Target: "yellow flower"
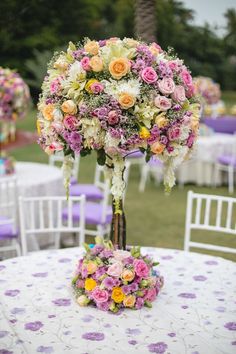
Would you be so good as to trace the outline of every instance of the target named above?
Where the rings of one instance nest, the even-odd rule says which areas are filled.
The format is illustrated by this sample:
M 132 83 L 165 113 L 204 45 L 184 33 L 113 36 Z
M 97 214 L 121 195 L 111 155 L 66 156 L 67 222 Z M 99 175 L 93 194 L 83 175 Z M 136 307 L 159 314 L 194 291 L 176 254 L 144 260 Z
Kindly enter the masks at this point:
M 112 291 L 112 293 L 111 298 L 117 303 L 121 303 L 124 299 L 125 296 L 121 288 L 119 287 L 114 287 Z
M 119 103 L 123 109 L 128 109 L 132 107 L 135 103 L 136 100 L 134 96 L 127 93 L 122 93 L 119 97 L 118 102 L 119 100 Z
M 49 104 L 45 106 L 44 107 L 42 111 L 42 113 L 45 119 L 48 120 L 52 120 L 53 118 L 54 105 L 53 104 Z
M 133 39 L 134 38 L 125 38 L 124 41 L 126 45 L 130 48 L 136 48 L 139 44 L 139 42 L 138 41 Z
M 41 122 L 38 118 L 36 122 L 36 126 L 38 134 L 39 135 L 41 135 L 41 131 L 42 121 Z
M 90 59 L 90 63 L 89 63 L 93 71 L 96 72 L 102 71 L 103 67 L 103 62 L 102 58 L 101 58 L 98 56 L 94 56 Z
M 92 55 L 96 55 L 98 54 L 99 46 L 98 42 L 96 41 L 91 41 L 89 40 L 84 46 L 84 50 L 88 53 Z
M 66 100 L 66 102 L 65 100 L 61 106 L 62 111 L 65 113 L 70 114 L 76 114 L 77 112 L 77 107 L 73 100 Z
M 150 133 L 148 129 L 145 127 L 141 127 L 139 134 L 140 138 L 143 139 L 148 139 L 150 137 Z
M 91 261 L 89 261 L 87 265 L 87 270 L 88 274 L 94 274 L 92 273 L 96 272 L 97 268 L 97 264 Z
M 92 291 L 97 285 L 96 281 L 95 280 L 91 278 L 87 278 L 85 281 L 85 290 L 90 291 Z
M 166 146 L 158 142 L 156 142 L 152 144 L 151 147 L 151 151 L 155 154 L 161 154 L 163 151 L 165 147 Z
M 136 299 L 134 295 L 128 295 L 127 297 L 126 295 L 123 301 L 124 306 L 127 307 L 131 308 L 134 307 L 134 306 Z
M 95 83 L 99 82 L 99 81 L 95 79 L 91 79 L 86 83 L 85 88 L 85 89 L 88 93 L 92 93 L 91 86 L 94 82 Z
M 130 69 L 130 63 L 127 58 L 119 58 L 112 60 L 109 65 L 109 70 L 113 78 L 117 79 L 118 80 L 120 79 L 128 73 Z
M 135 275 L 134 272 L 128 269 L 124 270 L 121 276 L 124 281 L 128 281 L 129 282 L 133 280 Z

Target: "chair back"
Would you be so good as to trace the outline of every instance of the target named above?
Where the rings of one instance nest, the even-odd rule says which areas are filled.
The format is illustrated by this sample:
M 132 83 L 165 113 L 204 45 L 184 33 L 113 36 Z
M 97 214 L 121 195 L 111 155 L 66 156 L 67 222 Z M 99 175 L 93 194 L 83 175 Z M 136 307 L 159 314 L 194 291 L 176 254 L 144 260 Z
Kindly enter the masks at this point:
M 236 235 L 236 198 L 213 195 L 199 194 L 188 191 L 185 231 L 185 242 L 184 247 L 185 251 L 189 251 L 190 246 L 191 247 L 225 252 L 236 253 L 236 248 L 225 247 L 206 243 L 195 242 L 191 241 L 191 230 L 205 230 L 226 233 Z
M 63 152 L 59 152 L 49 156 L 49 165 L 51 166 L 55 166 L 59 164 L 61 167 L 62 165 L 64 160 L 64 156 Z M 80 159 L 80 155 L 76 155 L 74 161 L 73 160 L 72 176 L 76 178 L 77 180 L 79 172 Z
M 28 245 L 27 240 L 29 237 L 34 238 L 39 234 L 50 234 L 55 235 L 55 245 L 59 247 L 59 237 L 60 233 L 71 232 L 78 233 L 80 237 L 80 244 L 84 243 L 85 215 L 85 195 L 80 195 L 82 196 L 70 197 L 68 201 L 65 197 L 57 196 L 39 197 L 19 198 L 20 222 L 21 228 L 21 232 L 22 254 L 28 254 Z M 74 221 L 72 210 L 75 203 L 80 205 L 80 218 L 79 223 Z M 66 207 L 68 211 L 68 216 L 65 221 L 62 217 L 62 210 Z
M 6 176 L 4 177 L 0 177 L 0 226 L 2 225 L 11 224 L 13 228 L 13 231 L 16 232 L 17 216 L 17 180 L 15 176 Z

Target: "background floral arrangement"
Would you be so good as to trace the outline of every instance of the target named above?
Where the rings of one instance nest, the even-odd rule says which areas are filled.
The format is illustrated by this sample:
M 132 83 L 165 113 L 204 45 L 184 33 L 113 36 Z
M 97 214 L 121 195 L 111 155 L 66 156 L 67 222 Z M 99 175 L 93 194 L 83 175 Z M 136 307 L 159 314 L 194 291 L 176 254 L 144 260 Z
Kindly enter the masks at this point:
M 15 122 L 19 118 L 23 118 L 26 114 L 30 99 L 30 95 L 28 86 L 26 84 L 17 72 L 14 71 L 7 68 L 5 69 L 0 66 L 0 120 L 8 122 Z
M 156 298 L 163 284 L 163 278 L 152 268 L 159 263 L 154 263 L 150 257 L 141 255 L 139 247 L 134 247 L 129 251 L 119 250 L 115 250 L 111 242 L 106 242 L 101 239 L 97 238 L 96 245 L 92 248 L 85 244 L 86 254 L 78 263 L 75 276 L 72 281 L 72 284 L 78 304 L 82 306 L 93 305 L 102 310 L 116 312 L 123 308 L 139 309 L 144 306 L 151 307 L 153 302 Z
M 194 81 L 196 92 L 203 99 L 203 103 L 210 105 L 218 103 L 220 101 L 221 95 L 220 85 L 214 82 L 211 78 L 199 76 L 200 77 L 195 78 Z
M 116 201 L 121 199 L 124 188 L 124 182 L 122 178 L 124 167 L 124 157 L 137 148 L 146 153 L 147 160 L 154 155 L 161 159 L 166 167 L 164 179 L 165 186 L 169 189 L 175 184 L 174 170 L 191 152 L 198 133 L 199 104 L 194 93 L 194 88 L 191 75 L 182 60 L 178 59 L 172 51 L 164 52 L 157 43 L 148 44 L 128 38 L 121 39 L 112 38 L 107 40 L 95 41 L 86 38 L 83 43 L 74 44 L 70 42 L 67 52 L 56 53 L 49 65 L 47 74 L 42 86 L 42 94 L 38 105 L 39 111 L 37 124 L 40 137 L 39 141 L 44 150 L 49 154 L 62 150 L 66 156 L 72 157 L 76 154 L 86 155 L 95 149 L 98 154 L 98 163 L 107 165 L 111 167 L 112 186 L 111 191 Z M 65 175 L 69 176 L 70 159 L 66 158 Z

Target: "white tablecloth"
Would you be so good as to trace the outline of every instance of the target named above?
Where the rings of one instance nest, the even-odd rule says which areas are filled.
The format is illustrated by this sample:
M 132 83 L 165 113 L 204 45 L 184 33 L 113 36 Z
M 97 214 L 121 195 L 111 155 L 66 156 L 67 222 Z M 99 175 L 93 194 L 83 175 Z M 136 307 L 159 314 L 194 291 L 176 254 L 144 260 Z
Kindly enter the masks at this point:
M 16 174 L 18 181 L 19 190 L 18 191 L 20 195 L 29 197 L 30 196 L 41 196 L 56 195 L 60 195 L 64 192 L 63 187 L 63 180 L 62 171 L 58 167 L 50 166 L 46 164 L 27 162 L 17 162 L 15 168 L 16 166 Z
M 236 140 L 235 136 L 228 134 L 224 134 L 216 133 L 211 136 L 200 136 L 197 142 L 196 150 L 191 160 L 184 163 L 180 166 L 177 172 L 177 179 L 184 183 L 191 182 L 195 183 L 199 185 L 212 185 L 214 181 L 213 178 L 214 168 L 214 163 L 219 155 L 223 154 L 232 153 L 233 145 L 235 144 Z M 221 179 L 217 182 L 221 183 L 223 181 Z
M 45 251 L 31 256 L 8 260 L 0 263 L 0 353 L 53 353 L 60 354 L 65 353 L 78 354 L 87 353 L 91 354 L 132 353 L 210 354 L 235 353 L 236 343 L 236 291 L 235 287 L 236 279 L 236 270 L 235 263 L 211 256 L 165 249 L 143 249 L 143 253 L 150 253 L 155 259 L 160 261 L 159 269 L 165 278 L 165 284 L 152 309 L 127 310 L 118 315 L 111 314 L 90 307 L 82 308 L 74 301 L 70 288 L 70 281 L 78 258 L 82 253 L 82 249 L 76 248 L 57 251 Z

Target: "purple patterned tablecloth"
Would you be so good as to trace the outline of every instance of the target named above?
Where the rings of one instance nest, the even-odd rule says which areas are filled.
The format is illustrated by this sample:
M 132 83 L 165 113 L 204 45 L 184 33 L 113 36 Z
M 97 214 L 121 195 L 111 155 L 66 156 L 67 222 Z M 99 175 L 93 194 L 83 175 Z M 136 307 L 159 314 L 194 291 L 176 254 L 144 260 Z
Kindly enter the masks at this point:
M 207 354 L 236 353 L 236 268 L 235 263 L 211 256 L 166 249 L 143 248 L 143 253 L 148 253 L 161 263 L 159 268 L 165 279 L 165 284 L 152 309 L 127 310 L 117 315 L 104 312 L 90 307 L 82 308 L 75 303 L 70 288 L 70 282 L 77 260 L 82 254 L 82 249 L 74 248 L 64 250 L 39 252 L 29 256 L 0 262 L 0 354 L 23 353 L 46 353 L 97 354 L 126 353 Z

